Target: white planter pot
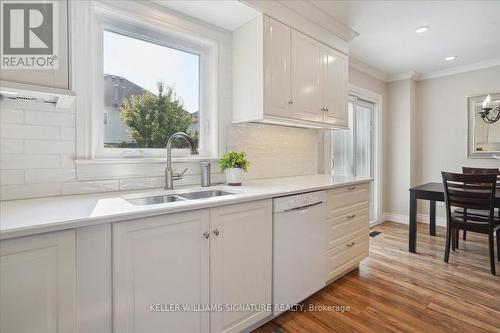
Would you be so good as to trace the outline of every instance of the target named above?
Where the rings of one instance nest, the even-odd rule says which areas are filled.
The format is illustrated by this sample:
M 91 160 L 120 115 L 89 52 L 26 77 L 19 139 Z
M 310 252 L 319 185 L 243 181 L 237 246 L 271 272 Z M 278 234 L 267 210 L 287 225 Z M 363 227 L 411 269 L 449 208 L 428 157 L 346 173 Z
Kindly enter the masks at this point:
M 241 185 L 241 182 L 243 170 L 240 168 L 230 168 L 225 170 L 226 180 L 229 186 L 230 185 L 238 186 Z

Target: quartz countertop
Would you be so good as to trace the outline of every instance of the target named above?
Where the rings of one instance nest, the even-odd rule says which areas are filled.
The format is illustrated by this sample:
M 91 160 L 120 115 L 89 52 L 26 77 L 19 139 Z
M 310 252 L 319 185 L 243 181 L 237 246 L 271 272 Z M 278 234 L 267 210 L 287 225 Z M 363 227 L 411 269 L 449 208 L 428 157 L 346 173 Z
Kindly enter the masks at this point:
M 209 188 L 194 187 L 178 189 L 173 191 L 155 190 L 145 190 L 130 192 L 113 192 L 102 194 L 78 195 L 7 201 L 0 202 L 0 239 L 4 239 L 66 229 L 120 221 L 150 216 L 193 210 L 283 196 L 325 189 L 345 186 L 369 182 L 370 178 L 349 177 L 321 175 L 272 178 L 247 181 L 241 186 L 213 186 Z M 131 197 L 139 197 L 205 190 L 216 189 L 230 192 L 234 194 L 204 199 L 182 201 L 144 206 L 135 206 L 124 199 Z

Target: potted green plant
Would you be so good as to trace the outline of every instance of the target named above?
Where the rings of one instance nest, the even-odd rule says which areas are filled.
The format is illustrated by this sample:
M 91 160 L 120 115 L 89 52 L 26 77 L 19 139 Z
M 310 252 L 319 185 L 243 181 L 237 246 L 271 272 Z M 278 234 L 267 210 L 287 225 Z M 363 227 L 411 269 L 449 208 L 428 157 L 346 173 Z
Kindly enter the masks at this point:
M 225 154 L 220 158 L 218 162 L 220 166 L 222 171 L 225 172 L 226 178 L 226 182 L 230 185 L 241 185 L 241 181 L 242 173 L 248 171 L 249 164 L 250 164 L 244 152 L 236 152 L 232 151 Z

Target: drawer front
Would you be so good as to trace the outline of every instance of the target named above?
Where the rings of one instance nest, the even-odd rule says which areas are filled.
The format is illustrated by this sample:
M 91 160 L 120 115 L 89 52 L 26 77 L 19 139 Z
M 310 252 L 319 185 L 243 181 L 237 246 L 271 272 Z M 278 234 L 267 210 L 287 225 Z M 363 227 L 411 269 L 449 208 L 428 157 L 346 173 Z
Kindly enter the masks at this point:
M 348 241 L 352 238 L 353 234 L 358 232 L 369 227 L 369 210 L 367 206 L 365 208 L 333 218 L 333 219 L 328 220 L 328 244 L 327 249 L 330 249 L 340 245 Z
M 360 184 L 349 186 L 328 190 L 327 194 L 328 196 L 328 217 L 329 219 L 346 214 L 351 213 L 357 210 L 362 209 L 368 205 L 369 195 L 369 183 L 363 183 L 365 184 Z
M 344 270 L 348 266 L 354 264 L 356 260 L 358 262 L 368 255 L 369 241 L 368 228 L 361 232 L 355 237 L 348 241 L 328 251 L 327 250 L 328 266 L 328 275 L 327 279 L 330 279 L 336 276 L 338 272 Z

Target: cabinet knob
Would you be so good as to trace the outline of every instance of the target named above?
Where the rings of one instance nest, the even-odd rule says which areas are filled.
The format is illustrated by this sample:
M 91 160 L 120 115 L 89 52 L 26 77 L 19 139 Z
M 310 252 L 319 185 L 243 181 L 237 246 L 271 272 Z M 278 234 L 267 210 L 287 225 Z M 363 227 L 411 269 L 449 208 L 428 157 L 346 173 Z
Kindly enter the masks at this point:
M 347 218 L 350 219 L 354 218 L 356 215 L 357 214 L 352 213 L 354 214 L 351 214 L 347 215 Z
M 324 108 L 326 109 L 324 110 L 328 112 L 330 110 L 328 108 Z
M 206 239 L 208 239 L 210 236 L 209 232 L 207 231 L 206 230 L 203 234 L 203 237 Z
M 346 188 L 349 190 L 350 191 L 356 189 L 356 186 L 350 186 Z
M 220 230 L 216 229 L 214 230 L 213 231 L 214 235 L 217 236 L 221 233 L 218 231 Z
M 293 102 L 291 99 L 288 101 L 288 105 L 289 103 L 290 105 L 294 103 Z
M 327 110 L 323 107 L 319 110 L 324 111 L 325 111 Z
M 351 247 L 356 244 L 355 243 L 354 241 L 353 241 L 349 243 L 348 242 L 347 247 Z

